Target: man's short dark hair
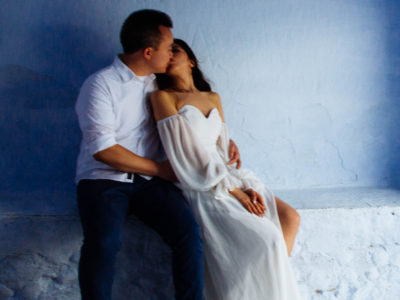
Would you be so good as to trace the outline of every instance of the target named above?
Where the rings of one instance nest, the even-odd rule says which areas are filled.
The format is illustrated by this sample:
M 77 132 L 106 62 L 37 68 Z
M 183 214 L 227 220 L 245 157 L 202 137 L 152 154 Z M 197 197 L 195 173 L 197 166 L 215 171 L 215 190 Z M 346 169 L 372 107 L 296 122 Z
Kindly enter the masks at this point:
M 172 28 L 173 24 L 171 18 L 166 14 L 160 11 L 148 9 L 136 11 L 130 14 L 123 24 L 120 33 L 120 39 L 124 53 L 128 54 L 136 52 L 138 50 L 148 47 L 154 47 L 156 50 L 161 40 L 162 36 L 159 27 L 160 25 Z

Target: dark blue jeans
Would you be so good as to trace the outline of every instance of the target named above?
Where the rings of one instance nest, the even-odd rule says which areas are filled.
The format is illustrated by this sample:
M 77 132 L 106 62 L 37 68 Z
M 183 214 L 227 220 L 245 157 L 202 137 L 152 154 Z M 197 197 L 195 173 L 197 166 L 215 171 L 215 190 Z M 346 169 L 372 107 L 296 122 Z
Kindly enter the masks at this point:
M 123 226 L 129 214 L 134 214 L 146 224 L 158 232 L 163 239 L 172 249 L 172 264 L 176 299 L 202 300 L 203 278 L 203 252 L 200 229 L 181 193 L 173 184 L 156 177 L 148 181 L 136 175 L 133 183 L 126 183 L 109 180 L 80 180 L 77 189 L 78 206 L 83 229 L 84 238 L 79 265 L 79 278 L 82 300 L 111 300 L 111 292 L 114 275 L 114 267 L 117 253 L 121 247 Z

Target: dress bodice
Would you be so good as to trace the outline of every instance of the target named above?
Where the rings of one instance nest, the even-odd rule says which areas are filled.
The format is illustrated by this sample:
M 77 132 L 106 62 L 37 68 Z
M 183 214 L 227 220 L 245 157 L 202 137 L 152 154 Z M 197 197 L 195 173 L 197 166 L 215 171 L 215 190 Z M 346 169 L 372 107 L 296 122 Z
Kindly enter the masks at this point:
M 214 152 L 216 148 L 216 143 L 221 131 L 222 122 L 217 108 L 213 108 L 206 117 L 197 107 L 188 104 L 181 107 L 178 113 L 185 118 L 192 129 L 195 133 L 197 138 L 208 151 Z

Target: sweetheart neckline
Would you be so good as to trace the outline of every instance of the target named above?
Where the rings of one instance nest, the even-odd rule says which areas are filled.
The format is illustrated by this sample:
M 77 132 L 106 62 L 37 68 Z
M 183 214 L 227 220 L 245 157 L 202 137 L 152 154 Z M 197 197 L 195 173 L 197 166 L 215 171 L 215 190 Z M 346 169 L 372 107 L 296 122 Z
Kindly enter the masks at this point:
M 193 105 L 189 104 L 186 104 L 182 106 L 178 111 L 179 112 L 185 107 L 191 107 L 198 111 L 204 118 L 208 120 L 213 112 L 218 109 L 216 107 L 212 108 L 207 114 L 208 115 L 204 115 L 202 111 L 197 107 Z

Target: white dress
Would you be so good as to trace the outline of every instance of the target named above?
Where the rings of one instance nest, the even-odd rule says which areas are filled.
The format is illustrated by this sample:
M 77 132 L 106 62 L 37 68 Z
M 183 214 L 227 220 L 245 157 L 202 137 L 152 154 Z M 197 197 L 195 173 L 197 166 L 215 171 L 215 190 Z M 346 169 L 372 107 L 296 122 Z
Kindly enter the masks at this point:
M 178 186 L 183 192 L 201 228 L 202 232 L 205 260 L 204 299 L 209 300 L 295 300 L 300 299 L 295 279 L 292 273 L 280 224 L 274 196 L 257 178 L 251 171 L 242 169 L 238 170 L 226 164 L 229 160 L 228 155 L 229 138 L 225 124 L 221 120 L 218 110 L 214 108 L 207 117 L 197 108 L 191 105 L 184 105 L 177 114 L 157 122 L 160 137 L 168 158 L 180 182 Z M 251 187 L 262 195 L 267 209 L 264 217 L 259 217 L 248 212 L 237 199 L 227 191 L 233 187 L 246 188 Z

